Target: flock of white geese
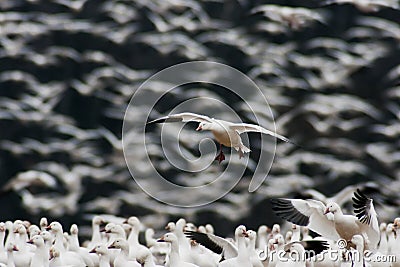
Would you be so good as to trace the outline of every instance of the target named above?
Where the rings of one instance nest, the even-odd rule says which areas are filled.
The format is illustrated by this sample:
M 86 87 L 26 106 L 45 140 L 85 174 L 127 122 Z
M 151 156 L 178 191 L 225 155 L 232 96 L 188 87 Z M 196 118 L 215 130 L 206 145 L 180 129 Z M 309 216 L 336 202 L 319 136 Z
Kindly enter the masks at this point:
M 240 224 L 235 230 L 233 237 L 221 237 L 215 234 L 212 224 L 196 226 L 182 218 L 175 222 L 169 222 L 165 228 L 165 233 L 155 236 L 155 230 L 142 224 L 138 218 L 134 216 L 124 219 L 102 215 L 97 215 L 92 218 L 91 237 L 80 244 L 79 231 L 77 224 L 71 225 L 69 232 L 65 232 L 60 222 L 54 221 L 50 223 L 43 216 L 38 226 L 28 221 L 17 220 L 0 223 L 0 266 L 17 267 L 93 266 L 107 267 L 112 266 L 117 267 L 140 266 L 150 267 L 159 266 L 181 267 L 198 266 L 203 267 L 222 266 L 249 267 L 316 266 L 400 266 L 400 218 L 394 218 L 393 223 L 378 223 L 378 218 L 373 205 L 373 200 L 357 189 L 353 194 L 354 215 L 345 215 L 337 202 L 326 203 L 316 200 L 289 199 L 279 198 L 271 199 L 272 208 L 278 216 L 293 224 L 287 231 L 283 231 L 278 223 L 270 227 L 261 224 L 255 232 Z M 139 243 L 139 234 L 144 231 L 145 240 Z

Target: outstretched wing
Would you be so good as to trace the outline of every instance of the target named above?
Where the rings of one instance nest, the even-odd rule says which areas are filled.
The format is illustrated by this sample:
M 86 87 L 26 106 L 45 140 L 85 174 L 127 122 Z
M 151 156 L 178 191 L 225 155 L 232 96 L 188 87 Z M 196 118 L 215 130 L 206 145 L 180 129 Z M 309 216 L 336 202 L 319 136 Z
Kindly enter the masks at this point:
M 277 138 L 286 142 L 293 143 L 292 141 L 287 138 L 283 136 L 266 129 L 258 125 L 243 123 L 236 123 L 229 126 L 230 128 L 240 134 L 247 132 L 257 132 L 273 136 L 273 137 Z
M 307 226 L 311 230 L 319 234 L 324 237 L 334 240 L 338 240 L 340 238 L 335 228 L 334 222 L 328 219 L 323 213 L 325 209 L 325 205 L 321 202 L 316 200 L 288 199 L 280 198 L 275 199 L 271 199 L 272 208 L 279 217 L 300 226 Z
M 214 252 L 218 254 L 222 254 L 225 259 L 236 257 L 238 253 L 236 246 L 227 240 L 221 237 L 211 234 L 207 234 L 198 232 L 190 231 L 185 231 L 185 235 L 189 238 L 196 241 L 197 242 L 202 245 Z
M 154 120 L 147 123 L 148 124 L 160 123 L 171 122 L 188 122 L 192 121 L 197 122 L 204 122 L 204 121 L 208 122 L 212 122 L 212 119 L 207 116 L 188 112 L 184 112 L 184 113 L 173 114 L 163 117 Z
M 370 245 L 374 248 L 376 247 L 379 241 L 380 237 L 380 232 L 379 225 L 376 212 L 374 208 L 373 201 L 372 199 L 368 197 L 358 189 L 354 192 L 353 201 L 353 205 L 354 211 L 359 221 L 362 225 L 361 226 L 367 235 Z

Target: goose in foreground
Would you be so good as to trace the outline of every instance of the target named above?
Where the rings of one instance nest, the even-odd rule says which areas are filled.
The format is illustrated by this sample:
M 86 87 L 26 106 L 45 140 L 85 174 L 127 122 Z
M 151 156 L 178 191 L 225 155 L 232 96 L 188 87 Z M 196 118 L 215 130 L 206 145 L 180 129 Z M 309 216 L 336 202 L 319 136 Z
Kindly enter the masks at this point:
M 365 195 L 357 188 L 352 199 L 355 216 L 351 215 L 345 215 L 338 204 L 333 202 L 325 206 L 322 202 L 314 200 L 288 199 L 271 199 L 273 209 L 278 216 L 291 222 L 298 225 L 305 226 L 326 238 L 336 241 L 340 238 L 347 240 L 351 239 L 353 235 L 359 234 L 363 236 L 366 242 L 367 249 L 376 248 L 379 241 L 380 235 L 379 226 L 376 213 L 373 204 L 373 200 Z M 333 216 L 328 217 L 327 215 Z
M 264 128 L 258 125 L 243 123 L 234 123 L 222 120 L 211 118 L 207 116 L 188 112 L 173 114 L 148 122 L 147 124 L 170 122 L 200 122 L 196 130 L 197 131 L 208 130 L 212 132 L 216 140 L 220 145 L 220 151 L 215 159 L 220 163 L 225 159 L 222 149 L 222 145 L 229 147 L 233 147 L 239 154 L 239 158 L 244 157 L 244 153 L 249 153 L 251 150 L 243 144 L 240 134 L 247 132 L 256 132 L 266 134 L 287 142 L 294 143 L 287 138 Z

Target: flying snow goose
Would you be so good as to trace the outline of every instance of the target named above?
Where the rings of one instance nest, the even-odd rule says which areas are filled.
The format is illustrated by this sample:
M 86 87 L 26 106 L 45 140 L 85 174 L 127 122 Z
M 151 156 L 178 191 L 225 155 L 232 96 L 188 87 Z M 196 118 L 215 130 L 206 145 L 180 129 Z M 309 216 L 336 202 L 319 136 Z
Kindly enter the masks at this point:
M 365 195 L 358 189 L 357 189 L 352 199 L 355 216 L 351 215 L 344 215 L 339 205 L 332 203 L 327 206 L 325 214 L 330 213 L 334 215 L 333 219 L 337 233 L 345 240 L 350 240 L 354 235 L 359 234 L 363 236 L 366 243 L 366 249 L 375 249 L 379 243 L 380 235 L 379 222 L 378 224 L 377 214 L 374 208 L 373 200 Z
M 365 237 L 367 248 L 376 248 L 380 238 L 379 227 L 377 217 L 373 204 L 373 200 L 365 195 L 358 189 L 352 198 L 355 216 L 351 215 L 344 215 L 339 205 L 333 202 L 325 206 L 322 202 L 314 200 L 286 199 L 272 199 L 271 202 L 274 210 L 278 216 L 291 222 L 302 226 L 306 226 L 310 229 L 326 238 L 336 241 L 340 238 L 347 240 L 351 239 L 354 234 L 361 234 Z M 332 213 L 333 218 L 326 217 Z
M 326 207 L 321 201 L 313 200 L 290 199 L 280 198 L 271 199 L 272 208 L 279 217 L 300 226 L 307 226 L 311 230 L 317 233 L 326 238 L 333 240 L 337 240 L 341 237 L 338 234 L 335 229 L 335 225 L 333 221 L 328 219 L 324 212 L 326 211 Z
M 197 131 L 208 130 L 212 132 L 216 140 L 220 145 L 220 151 L 215 159 L 220 163 L 225 159 L 222 149 L 222 145 L 228 147 L 232 147 L 239 152 L 239 158 L 244 157 L 244 153 L 249 153 L 251 150 L 243 144 L 240 134 L 248 132 L 256 132 L 266 134 L 287 142 L 294 143 L 287 138 L 264 128 L 258 125 L 243 123 L 234 123 L 222 120 L 211 118 L 207 116 L 188 112 L 173 114 L 148 122 L 147 124 L 170 122 L 200 122 L 196 130 Z
M 169 255 L 169 263 L 165 266 L 176 267 L 198 267 L 197 265 L 187 262 L 183 261 L 180 255 L 179 247 L 179 243 L 178 239 L 175 234 L 171 233 L 166 233 L 164 236 L 159 239 L 158 238 L 158 242 L 167 242 L 171 244 L 171 249 Z

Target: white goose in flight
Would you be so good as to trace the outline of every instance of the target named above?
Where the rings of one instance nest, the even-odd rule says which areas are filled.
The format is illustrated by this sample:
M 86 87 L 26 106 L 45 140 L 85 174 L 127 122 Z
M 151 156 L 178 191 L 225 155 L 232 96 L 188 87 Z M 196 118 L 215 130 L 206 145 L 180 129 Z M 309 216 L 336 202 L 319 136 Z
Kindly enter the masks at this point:
M 316 200 L 288 199 L 279 198 L 275 199 L 271 199 L 272 209 L 275 211 L 276 215 L 297 225 L 306 226 L 310 229 L 326 238 L 336 241 L 340 238 L 350 240 L 352 236 L 358 234 L 363 236 L 366 241 L 366 245 L 368 249 L 375 249 L 379 242 L 380 236 L 378 220 L 373 204 L 373 200 L 357 189 L 354 193 L 353 199 L 353 206 L 355 215 L 345 215 L 338 204 L 333 202 L 326 206 L 321 202 Z M 330 213 L 334 215 L 330 220 L 326 215 Z
M 225 159 L 222 149 L 222 145 L 228 147 L 232 147 L 239 152 L 239 158 L 243 157 L 245 153 L 249 153 L 251 150 L 243 144 L 240 134 L 247 132 L 257 132 L 270 135 L 286 142 L 294 143 L 287 138 L 264 128 L 258 125 L 243 123 L 234 123 L 222 120 L 211 118 L 207 116 L 188 112 L 173 114 L 148 122 L 147 124 L 170 122 L 200 122 L 196 130 L 197 131 L 208 130 L 212 132 L 216 140 L 220 145 L 220 151 L 215 159 L 220 163 Z

